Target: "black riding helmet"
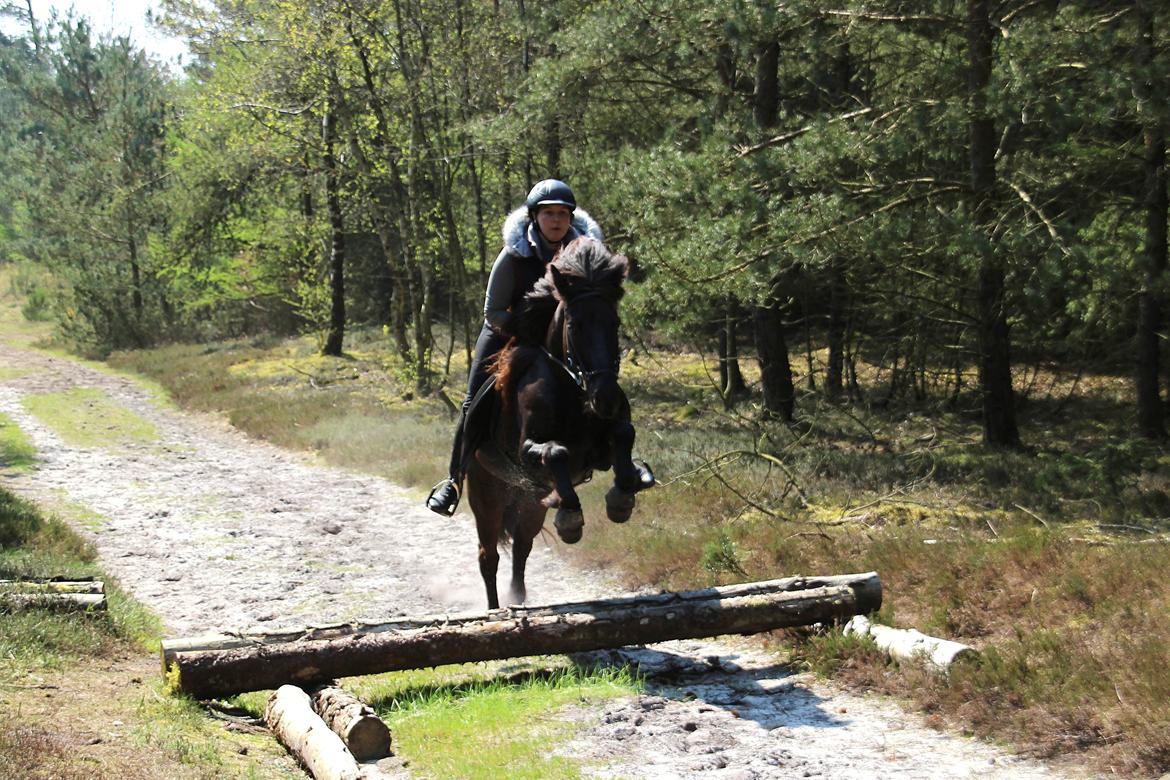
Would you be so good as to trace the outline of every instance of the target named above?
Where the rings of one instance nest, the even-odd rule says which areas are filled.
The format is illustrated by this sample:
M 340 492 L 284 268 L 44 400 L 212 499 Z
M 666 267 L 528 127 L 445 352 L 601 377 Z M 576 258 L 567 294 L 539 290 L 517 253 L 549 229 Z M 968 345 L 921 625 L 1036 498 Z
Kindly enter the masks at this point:
M 535 220 L 536 214 L 540 207 L 551 205 L 560 205 L 568 207 L 571 213 L 576 210 L 576 201 L 571 189 L 565 182 L 555 179 L 547 179 L 537 183 L 530 191 L 526 200 L 526 204 L 530 219 Z

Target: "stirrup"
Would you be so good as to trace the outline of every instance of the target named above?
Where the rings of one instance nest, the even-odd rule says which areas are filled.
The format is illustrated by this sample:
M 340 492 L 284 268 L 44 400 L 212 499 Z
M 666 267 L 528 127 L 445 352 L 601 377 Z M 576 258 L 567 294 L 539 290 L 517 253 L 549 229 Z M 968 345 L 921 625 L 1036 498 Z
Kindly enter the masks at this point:
M 431 490 L 426 501 L 427 508 L 436 513 L 449 517 L 454 515 L 461 498 L 461 492 L 459 484 L 454 480 L 448 477 L 435 485 Z M 440 503 L 436 499 L 436 494 L 449 488 L 454 494 L 454 498 Z
M 644 490 L 653 487 L 657 484 L 656 478 L 648 463 L 643 460 L 634 461 L 636 469 L 639 473 L 639 490 Z

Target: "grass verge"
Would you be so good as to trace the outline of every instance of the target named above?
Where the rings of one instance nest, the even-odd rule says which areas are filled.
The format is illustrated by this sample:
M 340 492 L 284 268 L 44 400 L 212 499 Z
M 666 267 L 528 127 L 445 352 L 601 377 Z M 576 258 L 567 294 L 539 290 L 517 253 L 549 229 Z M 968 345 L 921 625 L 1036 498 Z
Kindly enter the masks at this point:
M 95 577 L 105 582 L 109 610 L 90 614 L 63 613 L 42 609 L 0 609 L 0 743 L 0 778 L 84 780 L 99 778 L 135 780 L 292 777 L 291 764 L 266 736 L 260 740 L 245 734 L 230 734 L 208 719 L 196 702 L 162 696 L 155 657 L 162 629 L 156 617 L 132 601 L 96 566 L 94 550 L 60 521 L 0 489 L 0 579 L 41 579 L 51 577 Z M 278 758 L 284 768 L 271 763 Z

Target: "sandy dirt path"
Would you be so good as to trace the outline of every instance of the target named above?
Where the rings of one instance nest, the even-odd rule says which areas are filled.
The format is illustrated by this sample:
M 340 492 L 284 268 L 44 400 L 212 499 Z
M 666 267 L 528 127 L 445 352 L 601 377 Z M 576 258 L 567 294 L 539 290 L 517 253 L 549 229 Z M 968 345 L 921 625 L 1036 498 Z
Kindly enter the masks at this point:
M 284 451 L 251 439 L 214 417 L 177 412 L 159 403 L 138 383 L 44 353 L 0 344 L 0 409 L 35 443 L 40 461 L 33 470 L 6 475 L 5 487 L 45 507 L 83 507 L 89 517 L 78 528 L 97 545 L 103 566 L 163 620 L 168 636 L 301 626 L 483 609 L 483 593 L 475 563 L 474 523 L 467 514 L 446 520 L 426 511 L 415 496 L 384 480 L 325 466 L 310 456 Z M 843 693 L 806 675 L 793 673 L 746 645 L 696 641 L 671 643 L 613 654 L 616 661 L 636 660 L 649 675 L 647 695 L 565 714 L 581 724 L 580 737 L 560 750 L 590 760 L 588 771 L 598 778 L 763 778 L 1082 778 L 1088 773 L 1045 767 L 972 740 L 933 731 L 889 701 Z M 26 396 L 88 387 L 154 424 L 159 436 L 151 442 L 92 447 L 70 446 L 26 409 Z M 528 567 L 528 597 L 538 603 L 605 597 L 619 592 L 603 573 L 574 570 L 559 557 L 555 540 L 538 541 Z

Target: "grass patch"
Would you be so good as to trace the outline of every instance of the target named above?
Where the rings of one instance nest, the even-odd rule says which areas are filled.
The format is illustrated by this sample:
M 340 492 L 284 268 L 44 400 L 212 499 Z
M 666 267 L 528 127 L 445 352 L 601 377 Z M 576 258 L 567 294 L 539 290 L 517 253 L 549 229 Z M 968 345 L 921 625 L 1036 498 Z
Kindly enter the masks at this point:
M 79 538 L 60 520 L 42 515 L 37 508 L 5 491 L 0 491 L 0 579 L 42 579 L 54 577 L 95 577 L 106 581 L 108 613 L 80 616 L 43 610 L 13 610 L 0 621 L 0 656 L 11 661 L 0 674 L 16 677 L 40 670 L 59 669 L 81 658 L 109 655 L 133 645 L 146 650 L 156 650 L 162 626 L 154 615 L 126 596 L 95 564 L 96 556 L 91 546 Z
M 21 471 L 26 470 L 36 462 L 36 449 L 27 436 L 11 418 L 0 412 L 0 466 Z
M 69 391 L 28 396 L 23 400 L 28 411 L 50 427 L 69 444 L 81 447 L 111 447 L 154 442 L 159 435 L 153 423 L 114 403 L 100 390 L 89 388 L 76 388 Z
M 372 705 L 392 731 L 394 753 L 407 762 L 413 777 L 493 780 L 502 777 L 536 780 L 567 780 L 582 777 L 580 764 L 570 757 L 550 755 L 552 749 L 570 736 L 575 726 L 560 715 L 563 708 L 638 694 L 643 685 L 628 668 L 583 669 L 562 656 L 515 661 L 441 666 L 434 669 L 397 672 L 346 679 L 342 683 L 360 699 Z M 270 690 L 233 696 L 227 703 L 262 718 Z
M 466 665 L 423 672 L 404 672 L 355 681 L 362 699 L 372 703 L 391 728 L 397 753 L 407 760 L 415 776 L 433 778 L 508 778 L 568 780 L 582 776 L 580 764 L 572 757 L 552 755 L 552 748 L 570 736 L 574 726 L 557 714 L 565 707 L 632 695 L 640 689 L 640 684 L 627 669 L 583 670 L 569 665 L 550 670 L 537 664 L 519 670 L 514 664 L 506 675 L 499 666 Z
M 162 629 L 158 619 L 131 599 L 95 565 L 95 552 L 62 521 L 0 489 L 0 579 L 92 576 L 105 581 L 108 606 L 106 613 L 72 614 L 36 609 L 0 611 L 0 777 L 127 780 L 249 778 L 285 778 L 295 776 L 290 760 L 270 737 L 228 733 L 206 717 L 195 701 L 162 696 L 155 658 Z

